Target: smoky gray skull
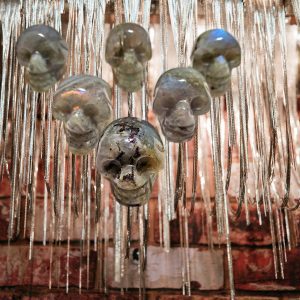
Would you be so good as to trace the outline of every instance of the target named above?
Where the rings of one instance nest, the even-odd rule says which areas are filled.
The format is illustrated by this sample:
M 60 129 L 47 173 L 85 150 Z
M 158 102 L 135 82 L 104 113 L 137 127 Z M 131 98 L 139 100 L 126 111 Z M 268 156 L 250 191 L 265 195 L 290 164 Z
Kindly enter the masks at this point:
M 195 69 L 202 73 L 206 80 L 210 88 L 211 94 L 214 97 L 223 95 L 230 87 L 232 69 L 237 67 L 240 65 L 241 57 L 241 49 L 237 40 L 228 32 L 222 29 L 213 29 L 205 32 L 197 38 L 191 58 L 193 66 Z
M 134 206 L 143 205 L 149 200 L 153 185 L 159 171 L 163 166 L 163 156 L 164 150 L 162 142 L 158 133 L 154 127 L 149 122 L 130 117 L 115 120 L 107 127 L 100 141 L 97 156 L 97 170 L 110 181 L 113 193 L 117 201 L 122 204 L 128 206 Z
M 112 67 L 117 85 L 129 92 L 134 92 L 138 90 L 143 86 L 145 65 L 150 60 L 152 55 L 151 44 L 148 33 L 146 32 L 144 28 L 137 24 L 131 23 L 123 23 L 113 28 L 110 32 L 106 42 L 106 49 L 105 56 L 106 60 Z
M 203 76 L 197 71 L 192 68 L 175 68 L 163 73 L 156 84 L 154 95 L 153 109 L 158 118 L 164 135 L 170 141 L 179 143 L 191 139 L 193 136 L 195 131 L 197 116 L 208 112 L 210 108 L 211 99 L 208 87 Z
M 54 28 L 44 25 L 35 25 L 26 29 L 20 36 L 17 42 L 17 57 L 20 64 L 25 67 L 25 76 L 33 90 L 41 92 L 46 91 L 58 81 L 62 76 L 65 70 L 66 63 L 68 52 L 68 48 L 66 43 Z
M 112 120 L 112 109 L 110 101 L 111 95 L 111 90 L 108 84 L 103 80 L 97 77 L 88 75 L 79 75 L 77 76 L 73 76 L 62 82 L 55 93 L 53 105 L 53 114 L 55 118 L 64 122 L 64 126 L 67 143 L 68 141 L 70 151 L 76 154 L 87 154 L 96 147 L 105 128 Z

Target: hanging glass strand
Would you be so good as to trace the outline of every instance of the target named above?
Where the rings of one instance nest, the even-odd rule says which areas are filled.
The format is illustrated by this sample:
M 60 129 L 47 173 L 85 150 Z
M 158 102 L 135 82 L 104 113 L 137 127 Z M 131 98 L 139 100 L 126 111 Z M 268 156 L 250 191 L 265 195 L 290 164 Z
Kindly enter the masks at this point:
M 86 42 L 83 46 L 84 24 L 84 18 L 83 14 L 84 6 L 84 1 L 68 0 L 68 24 L 67 28 L 66 39 L 69 49 L 69 61 L 68 65 L 69 69 L 68 71 L 69 75 L 73 75 L 87 72 L 86 71 L 87 64 L 86 59 L 86 49 L 84 49 Z M 85 204 L 84 202 L 87 198 L 86 192 L 87 192 L 84 175 L 88 175 L 83 171 L 83 166 L 81 163 L 81 170 L 78 164 L 76 167 L 76 156 L 72 156 L 72 170 L 71 189 L 73 192 L 72 200 L 75 214 L 75 218 L 85 212 Z M 82 221 L 80 245 L 80 256 L 79 279 L 79 292 L 81 292 L 82 282 L 82 264 L 83 248 L 86 236 L 85 233 L 86 226 L 85 225 L 86 220 L 83 216 Z M 79 192 L 79 199 L 77 197 L 76 178 L 80 177 Z M 68 245 L 67 250 L 67 257 L 70 257 L 70 248 Z M 66 276 L 69 277 L 69 267 L 66 270 Z M 68 243 L 71 238 L 68 233 Z M 75 168 L 79 168 L 77 172 L 75 172 Z M 67 220 L 69 220 L 71 216 L 67 216 Z M 70 208 L 67 213 L 71 213 Z M 81 199 L 81 203 L 77 202 Z M 69 289 L 67 285 L 65 289 Z
M 169 251 L 170 247 L 170 226 L 169 221 L 173 219 L 175 215 L 174 206 L 173 186 L 172 175 L 173 163 L 172 146 L 171 142 L 170 144 L 164 136 L 163 138 L 164 145 L 165 151 L 164 164 L 164 168 L 159 176 L 159 188 L 160 192 L 158 196 L 158 200 L 160 215 L 159 213 L 160 235 L 161 245 L 165 246 L 164 247 L 165 251 Z M 167 0 L 159 0 L 160 24 L 160 37 L 161 66 L 161 73 L 165 72 L 168 68 L 168 45 L 169 41 L 168 30 L 168 5 Z
M 276 150 L 278 139 L 278 113 L 277 96 L 275 91 L 275 87 L 274 71 L 273 53 L 274 45 L 274 22 L 270 9 L 265 8 L 260 15 L 260 20 L 264 27 L 261 28 L 260 35 L 265 37 L 264 42 L 262 46 L 266 54 L 264 58 L 266 90 L 266 95 L 265 99 L 267 102 L 265 105 L 270 128 L 270 138 L 269 145 L 270 149 L 269 154 L 269 160 L 265 162 L 265 176 L 266 187 L 264 191 L 270 223 L 273 250 L 274 262 L 275 275 L 277 279 L 279 270 L 278 261 L 278 255 L 277 240 L 275 230 L 275 225 L 272 204 L 270 185 L 273 179 Z
M 8 58 L 9 54 L 12 49 L 10 49 L 10 44 L 11 38 L 16 42 L 16 38 L 15 34 L 21 21 L 20 14 L 20 4 L 16 1 L 11 1 L 10 3 L 6 4 L 2 2 L 0 7 L 1 15 L 2 37 L 2 73 L 1 84 L 0 107 L 0 144 L 2 148 L 2 140 L 3 136 L 4 116 L 6 115 L 5 111 L 5 107 L 9 108 L 9 104 L 10 96 L 6 94 L 6 89 L 8 77 L 9 65 L 10 61 Z
M 186 205 L 186 178 L 188 174 L 188 152 L 186 144 L 179 144 L 178 150 L 176 184 L 176 188 L 174 196 L 174 202 L 175 208 L 178 207 L 179 215 L 180 236 L 182 256 L 182 269 L 183 291 L 183 295 L 190 295 L 191 291 L 190 280 L 189 242 L 188 239 L 188 211 Z M 190 35 L 194 36 L 194 24 L 193 20 L 194 14 L 194 5 L 198 4 L 193 1 L 186 2 L 184 1 L 180 1 L 168 0 L 168 4 L 172 30 L 176 52 L 178 59 L 178 65 L 182 67 L 187 65 L 188 57 L 187 48 L 187 44 Z
M 198 162 L 199 164 L 198 147 L 199 140 L 198 129 L 199 123 L 197 119 L 197 121 L 193 142 L 194 151 L 193 152 L 193 168 L 192 189 L 191 210 L 190 208 L 191 215 L 194 211 L 194 209 L 197 196 L 198 176 Z M 193 34 L 190 35 L 192 39 L 187 41 L 187 45 L 193 45 L 195 40 L 198 36 L 198 26 L 197 28 L 198 20 L 198 1 L 194 1 L 192 4 L 192 8 L 193 14 L 190 22 L 192 23 L 190 25 L 193 29 Z M 188 49 L 187 48 L 187 53 L 192 53 L 192 48 Z
M 141 1 L 139 0 L 123 0 L 123 4 L 124 12 L 125 22 L 137 23 L 138 22 L 139 10 L 141 5 Z M 128 107 L 128 116 L 135 116 L 135 108 L 136 104 L 135 93 L 131 93 L 129 92 L 127 97 Z
M 289 97 L 288 90 L 287 67 L 287 52 L 286 37 L 285 14 L 284 7 L 280 6 L 278 9 L 278 16 L 279 38 L 281 53 L 282 71 L 284 83 L 283 94 L 284 117 L 285 119 L 284 121 L 286 129 L 286 142 L 285 140 L 286 151 L 282 150 L 282 154 L 285 158 L 286 162 L 283 162 L 283 169 L 286 164 L 286 170 L 285 193 L 283 201 L 282 206 L 288 206 L 290 188 L 291 170 L 291 166 L 295 164 L 294 153 L 294 149 L 292 135 L 291 125 L 290 121 L 291 119 Z M 286 153 L 288 155 L 283 155 Z
M 210 189 L 210 175 L 208 171 L 208 167 L 210 163 L 210 160 L 206 160 L 213 155 L 208 151 L 207 147 L 202 147 L 202 145 L 208 141 L 211 143 L 209 131 L 208 133 L 210 119 L 205 115 L 199 117 L 198 122 L 198 138 L 199 142 L 198 145 L 199 167 L 199 178 L 201 190 L 201 198 L 202 196 L 205 211 L 206 221 L 206 231 L 209 245 L 212 250 L 213 246 L 213 216 L 211 200 L 212 195 Z M 209 161 L 209 163 L 204 163 Z
M 124 219 L 122 215 L 123 211 L 121 206 L 118 202 L 114 201 L 114 281 L 120 284 L 121 280 L 121 271 L 123 263 L 122 258 L 126 256 L 122 254 L 122 242 L 126 238 L 122 234 L 122 230 L 123 226 L 122 221 Z M 114 108 L 115 114 L 114 112 L 115 119 L 122 118 L 122 107 L 123 109 L 122 100 L 122 90 L 115 83 L 114 88 Z M 119 2 L 115 2 L 115 26 L 122 22 L 123 5 L 122 1 L 117 1 Z M 130 3 L 125 3 L 128 4 Z
M 148 118 L 148 106 L 149 102 L 148 95 L 150 94 L 149 87 L 148 65 L 148 62 L 145 69 L 145 80 L 141 93 L 142 100 L 141 101 L 141 116 L 143 120 L 147 120 Z M 146 0 L 141 2 L 142 8 L 141 7 L 142 13 L 142 25 L 147 32 L 149 32 L 150 26 L 150 18 L 151 0 Z
M 297 21 L 298 27 L 300 24 L 300 5 L 299 1 L 295 0 L 291 0 L 292 8 L 293 6 L 293 11 Z
M 5 171 L 11 179 L 12 190 L 11 197 L 10 217 L 9 224 L 9 229 L 8 236 L 10 241 L 13 237 L 14 233 L 14 228 L 18 210 L 20 196 L 18 186 L 18 168 L 19 146 L 19 134 L 21 110 L 20 105 L 21 98 L 16 98 L 17 94 L 14 92 L 12 96 L 12 89 L 6 90 L 6 86 L 10 86 L 11 82 L 9 80 L 12 75 L 17 76 L 17 67 L 16 59 L 9 59 L 9 55 L 14 55 L 14 44 L 16 41 L 16 35 L 21 25 L 21 20 L 19 12 L 20 8 L 20 4 L 16 1 L 13 1 L 8 4 L 0 3 L 2 38 L 2 74 L 1 83 L 0 106 L 0 138 L 1 160 L 1 174 Z M 8 172 L 7 161 L 5 156 L 6 150 L 5 152 L 9 130 L 8 125 L 8 121 L 11 98 L 12 100 L 12 118 L 13 118 L 11 130 L 14 135 L 12 140 L 13 140 L 11 168 L 12 172 L 11 177 Z M 12 82 L 16 83 L 16 76 Z
M 90 42 L 94 44 L 93 45 L 91 56 L 92 56 L 91 63 L 90 71 L 94 72 L 94 75 L 102 77 L 103 62 L 104 56 L 104 38 L 105 18 L 106 0 L 102 0 L 100 1 L 93 1 L 90 5 L 90 14 L 94 14 L 90 17 L 93 23 L 91 30 L 92 30 L 93 41 Z M 101 225 L 103 220 L 104 210 L 105 205 L 102 205 L 102 200 L 103 194 L 108 194 L 109 192 L 107 187 L 105 191 L 102 182 L 103 182 L 100 174 L 95 167 L 95 163 L 94 160 L 90 168 L 95 169 L 95 193 L 96 197 L 95 202 L 94 235 L 94 251 L 98 251 L 97 261 L 99 266 L 96 275 L 97 273 L 98 282 L 95 284 L 98 285 L 100 290 L 103 286 L 103 274 L 102 270 L 103 260 L 107 260 L 107 256 L 104 256 L 102 251 L 103 247 L 102 243 L 103 237 L 101 230 Z M 91 64 L 94 60 L 94 66 Z
M 227 194 L 229 188 L 231 175 L 232 161 L 234 147 L 236 144 L 236 137 L 235 118 L 233 104 L 233 99 L 232 86 L 225 96 L 227 116 L 228 131 L 227 154 L 227 168 L 225 186 L 225 190 Z M 224 5 L 223 12 L 226 16 L 223 16 L 224 26 L 229 32 L 234 32 L 235 29 L 233 15 L 234 17 L 234 4 L 230 1 L 225 1 Z
M 224 99 L 215 99 L 211 120 L 211 136 L 207 136 L 210 117 L 200 117 L 194 145 L 193 186 L 193 204 L 196 198 L 197 173 L 206 212 L 209 244 L 213 245 L 212 232 L 211 194 L 209 188 L 210 175 L 205 162 L 211 151 L 200 146 L 205 142 L 212 139 L 215 177 L 218 231 L 226 237 L 229 269 L 232 274 L 229 234 L 228 215 L 239 215 L 241 204 L 245 203 L 246 223 L 250 223 L 249 208 L 253 197 L 251 184 L 247 177 L 253 171 L 255 202 L 260 225 L 264 222 L 263 214 L 268 214 L 271 230 L 276 276 L 284 277 L 284 263 L 287 257 L 286 250 L 292 247 L 291 210 L 297 209 L 300 203 L 291 198 L 290 185 L 299 165 L 298 149 L 299 121 L 291 108 L 294 104 L 289 101 L 287 74 L 287 54 L 285 12 L 282 4 L 277 1 L 247 1 L 249 2 L 216 0 L 203 3 L 206 13 L 206 25 L 226 28 L 240 39 L 243 54 L 242 67 L 232 75 L 237 77 L 238 90 L 232 89 Z M 2 1 L 0 5 L 3 46 L 2 51 L 2 75 L 0 101 L 0 177 L 6 174 L 11 182 L 11 200 L 9 234 L 10 241 L 17 235 L 22 227 L 24 238 L 29 234 L 29 259 L 33 259 L 37 208 L 36 185 L 40 163 L 44 165 L 43 226 L 43 245 L 50 244 L 50 265 L 49 288 L 53 283 L 53 278 L 59 278 L 60 262 L 56 259 L 67 229 L 67 248 L 66 291 L 69 291 L 69 274 L 71 239 L 71 214 L 82 219 L 80 278 L 85 266 L 83 257 L 87 258 L 87 286 L 89 286 L 90 242 L 93 224 L 95 225 L 94 248 L 103 258 L 99 259 L 99 286 L 107 291 L 108 250 L 109 186 L 103 183 L 99 174 L 94 174 L 96 154 L 86 157 L 78 164 L 79 159 L 67 152 L 63 126 L 58 122 L 52 122 L 52 107 L 53 91 L 39 95 L 33 92 L 24 81 L 24 72 L 17 62 L 15 44 L 22 30 L 34 24 L 40 23 L 49 24 L 62 33 L 61 15 L 65 7 L 65 1 L 29 0 L 25 1 Z M 106 0 L 68 0 L 69 18 L 67 37 L 70 53 L 68 74 L 87 73 L 102 76 L 104 33 L 104 25 Z M 196 35 L 197 1 L 160 0 L 160 9 L 163 71 L 167 70 L 168 39 L 167 8 L 168 3 L 178 62 L 182 66 L 187 65 L 187 58 Z M 190 275 L 187 219 L 185 178 L 189 175 L 187 146 L 181 145 L 179 155 L 178 194 L 180 229 L 182 252 L 184 293 L 190 295 Z M 166 251 L 170 246 L 169 221 L 175 217 L 172 176 L 173 172 L 173 145 L 166 142 L 166 166 L 160 183 L 159 208 L 161 214 L 160 225 Z M 131 223 L 136 211 L 116 206 L 115 223 L 115 257 L 121 285 L 125 281 L 126 263 L 131 237 Z M 148 31 L 151 1 L 115 1 L 116 23 L 121 22 L 123 12 L 126 21 L 135 22 L 140 21 Z M 227 193 L 229 188 L 234 149 L 239 148 L 240 168 L 239 207 L 237 212 L 229 211 Z M 140 256 L 139 267 L 141 271 L 140 295 L 143 296 L 148 210 L 146 205 L 139 212 Z M 148 82 L 142 89 L 141 106 L 142 118 L 147 120 L 148 100 Z M 121 89 L 116 89 L 115 103 L 116 117 L 120 117 L 122 108 Z M 129 115 L 137 115 L 134 95 L 129 95 Z M 298 25 L 300 10 L 298 1 L 291 0 Z M 278 73 L 276 49 L 279 42 L 280 68 Z M 92 186 L 95 193 L 96 208 L 93 216 Z M 229 129 L 228 144 L 225 148 L 225 128 Z M 231 297 L 234 297 L 233 282 L 230 274 Z M 223 170 L 227 154 L 227 173 Z M 25 196 L 23 213 L 22 192 Z M 222 114 L 226 104 L 227 116 Z M 78 188 L 76 178 L 82 179 Z M 278 87 L 281 80 L 283 84 L 282 90 Z M 11 151 L 9 145 L 11 138 L 12 144 Z M 139 20 L 139 11 L 143 14 Z M 79 286 L 84 286 L 80 279 Z
M 238 83 L 238 94 L 239 99 L 238 103 L 239 131 L 239 150 L 240 172 L 240 181 L 239 192 L 238 209 L 236 213 L 236 217 L 240 217 L 241 209 L 242 204 L 246 202 L 246 192 L 248 172 L 248 109 L 247 101 L 248 99 L 248 88 L 246 78 L 246 63 L 249 54 L 249 52 L 245 53 L 245 25 L 244 6 L 243 4 L 238 3 L 236 8 L 237 20 L 237 25 L 239 29 L 237 32 L 237 37 L 240 41 L 241 51 L 245 55 L 242 55 L 241 67 L 237 69 Z

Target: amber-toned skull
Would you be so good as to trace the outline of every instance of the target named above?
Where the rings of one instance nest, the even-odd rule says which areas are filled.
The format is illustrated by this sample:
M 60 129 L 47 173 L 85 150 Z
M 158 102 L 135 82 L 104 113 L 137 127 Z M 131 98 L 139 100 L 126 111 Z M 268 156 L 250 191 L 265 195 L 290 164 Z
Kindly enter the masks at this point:
M 66 135 L 66 139 L 69 145 L 70 151 L 76 154 L 87 154 L 96 147 L 105 127 L 112 121 L 112 109 L 110 101 L 111 97 L 111 90 L 108 84 L 103 80 L 97 77 L 88 75 L 79 75 L 77 76 L 73 76 L 62 82 L 55 93 L 53 105 L 53 114 L 56 119 L 63 121 Z
M 133 23 L 123 23 L 113 28 L 110 32 L 106 42 L 106 48 L 105 57 L 107 62 L 111 65 L 117 84 L 123 89 L 129 92 L 134 92 L 138 90 L 143 86 L 145 65 L 151 59 L 152 55 L 151 44 L 148 33 L 146 32 L 144 28 L 137 24 Z
M 117 201 L 124 205 L 131 206 L 143 205 L 149 200 L 153 185 L 159 171 L 163 166 L 163 157 L 164 150 L 162 142 L 158 133 L 154 127 L 146 121 L 131 117 L 116 119 L 107 127 L 99 143 L 97 158 L 97 170 L 110 181 L 113 193 Z
M 58 81 L 62 76 L 65 70 L 68 51 L 67 45 L 58 32 L 53 28 L 42 24 L 40 25 L 35 25 L 28 28 L 21 34 L 17 42 L 17 57 L 20 64 L 25 67 L 25 76 L 33 90 L 41 92 L 46 91 Z

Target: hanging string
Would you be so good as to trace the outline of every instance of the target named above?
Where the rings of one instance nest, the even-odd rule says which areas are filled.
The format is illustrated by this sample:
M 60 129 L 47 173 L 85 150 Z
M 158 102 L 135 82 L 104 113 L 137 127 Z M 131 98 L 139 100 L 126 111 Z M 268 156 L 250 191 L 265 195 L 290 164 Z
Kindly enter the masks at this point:
M 101 181 L 101 176 L 95 173 L 95 154 L 85 158 L 78 164 L 79 158 L 67 152 L 63 126 L 52 119 L 53 90 L 39 95 L 33 93 L 24 80 L 24 71 L 17 62 L 15 45 L 18 37 L 25 28 L 38 23 L 49 24 L 62 33 L 61 15 L 68 6 L 67 40 L 70 52 L 67 74 L 87 73 L 101 76 L 103 67 L 104 28 L 106 0 L 67 0 L 67 6 L 63 0 L 50 1 L 30 0 L 25 1 L 1 1 L 0 6 L 3 47 L 2 52 L 2 75 L 0 101 L 0 176 L 7 174 L 11 183 L 11 204 L 8 236 L 10 242 L 22 229 L 23 237 L 29 230 L 29 259 L 33 258 L 34 253 L 36 202 L 36 186 L 40 162 L 44 168 L 43 223 L 43 245 L 49 245 L 50 265 L 49 287 L 59 278 L 60 262 L 55 260 L 67 230 L 66 292 L 69 291 L 70 276 L 71 220 L 83 217 L 81 243 L 80 288 L 84 285 L 82 281 L 86 256 L 87 283 L 89 287 L 90 250 L 91 230 L 95 226 L 94 247 L 98 254 L 99 275 L 97 274 L 100 290 L 107 292 L 108 264 L 108 252 L 109 186 Z M 249 210 L 253 188 L 259 224 L 263 224 L 266 213 L 270 223 L 276 276 L 283 277 L 287 250 L 293 245 L 292 210 L 297 209 L 300 203 L 291 198 L 291 183 L 299 165 L 298 152 L 299 122 L 292 109 L 287 78 L 287 50 L 285 12 L 282 3 L 254 1 L 216 1 L 203 2 L 207 28 L 214 26 L 226 28 L 240 40 L 243 55 L 241 68 L 232 74 L 233 79 L 237 79 L 238 91 L 234 85 L 225 98 L 216 99 L 210 118 L 206 116 L 200 117 L 194 143 L 192 198 L 192 209 L 197 197 L 197 183 L 199 179 L 205 212 L 209 243 L 212 248 L 212 217 L 210 183 L 207 161 L 211 150 L 200 147 L 204 142 L 211 141 L 215 176 L 216 202 L 216 212 L 219 234 L 226 236 L 231 294 L 233 298 L 232 265 L 229 235 L 228 215 L 238 216 L 245 204 L 247 225 L 250 223 Z M 185 180 L 189 170 L 186 162 L 188 158 L 186 145 L 181 145 L 178 152 L 177 190 L 174 194 L 173 177 L 173 144 L 166 143 L 165 171 L 161 177 L 159 201 L 161 242 L 167 251 L 170 247 L 169 221 L 176 217 L 174 201 L 178 203 L 182 252 L 184 293 L 190 295 L 190 275 L 188 233 L 188 217 Z M 196 37 L 197 1 L 160 0 L 162 67 L 164 72 L 168 67 L 168 5 L 178 62 L 182 66 L 188 65 L 191 43 Z M 114 273 L 123 284 L 129 247 L 131 243 L 131 224 L 134 212 L 116 206 L 114 215 L 120 218 L 115 224 L 115 255 L 118 273 Z M 138 1 L 120 0 L 115 2 L 115 24 L 122 22 L 122 13 L 126 22 L 141 22 L 145 29 L 149 29 L 151 1 Z M 230 210 L 228 196 L 235 150 L 238 150 L 240 163 L 240 179 L 237 211 Z M 140 245 L 140 269 L 144 270 L 146 263 L 146 247 L 148 208 L 144 207 L 139 211 Z M 141 111 L 143 119 L 147 119 L 149 86 L 147 81 L 142 91 Z M 116 87 L 115 100 L 116 117 L 121 117 L 122 105 L 121 90 Z M 129 115 L 136 116 L 134 95 L 129 95 Z M 299 24 L 299 2 L 292 0 L 295 17 Z M 279 41 L 281 65 L 277 68 L 275 47 Z M 254 173 L 254 189 L 249 182 L 248 175 Z M 225 151 L 225 128 L 230 130 Z M 91 187 L 95 190 L 95 214 L 93 214 L 93 195 Z M 141 295 L 144 295 L 144 278 L 141 276 Z M 278 83 L 282 79 L 283 90 L 278 89 Z M 211 135 L 207 134 L 211 122 Z M 227 116 L 223 115 L 225 104 Z M 76 178 L 81 178 L 81 183 L 76 182 Z M 8 147 L 12 139 L 12 150 Z M 25 192 L 24 204 L 21 196 Z M 11 153 L 11 162 L 7 159 Z

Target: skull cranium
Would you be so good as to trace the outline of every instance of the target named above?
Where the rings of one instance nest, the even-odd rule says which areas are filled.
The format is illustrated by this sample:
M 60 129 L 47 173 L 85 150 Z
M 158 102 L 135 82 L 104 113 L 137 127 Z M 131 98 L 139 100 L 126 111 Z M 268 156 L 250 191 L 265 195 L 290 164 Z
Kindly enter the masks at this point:
M 158 117 L 163 133 L 169 141 L 176 142 L 182 142 L 189 139 L 194 135 L 196 123 L 196 119 L 198 115 L 204 114 L 210 110 L 210 99 L 211 99 L 208 87 L 203 76 L 197 71 L 192 68 L 175 68 L 163 73 L 156 84 L 154 95 L 154 99 L 153 108 L 154 112 Z
M 153 185 L 158 173 L 162 169 L 163 163 L 163 145 L 159 135 L 154 127 L 148 122 L 131 117 L 114 120 L 106 129 L 99 143 L 97 158 L 97 170 L 110 181 L 114 195 L 117 201 L 124 205 L 131 206 L 136 206 L 145 204 L 149 199 Z
M 63 121 L 67 140 L 71 152 L 78 154 L 87 154 L 97 145 L 104 129 L 112 119 L 112 109 L 110 101 L 111 95 L 111 91 L 109 85 L 103 80 L 97 77 L 88 75 L 79 75 L 77 76 L 73 76 L 62 82 L 55 93 L 53 105 L 53 114 L 56 119 Z
M 144 28 L 137 24 L 131 23 L 125 23 L 116 26 L 111 30 L 106 42 L 106 50 L 105 54 L 106 60 L 111 66 L 117 83 L 120 87 L 129 92 L 134 92 L 138 90 L 142 87 L 144 80 L 144 74 L 145 64 L 150 60 L 152 55 L 151 44 L 148 33 L 146 32 Z
M 212 29 L 203 33 L 197 38 L 191 58 L 192 60 L 193 67 L 200 72 L 205 78 L 210 88 L 211 94 L 214 97 L 223 95 L 230 87 L 232 69 L 237 67 L 240 65 L 241 57 L 241 49 L 237 40 L 228 32 L 222 29 Z
M 29 82 L 30 85 L 34 90 L 39 92 L 46 91 L 58 81 L 62 76 L 65 70 L 68 51 L 67 45 L 58 32 L 54 28 L 44 25 L 35 25 L 28 28 L 22 33 L 17 42 L 17 57 L 20 64 L 25 67 L 25 72 L 26 78 Z

